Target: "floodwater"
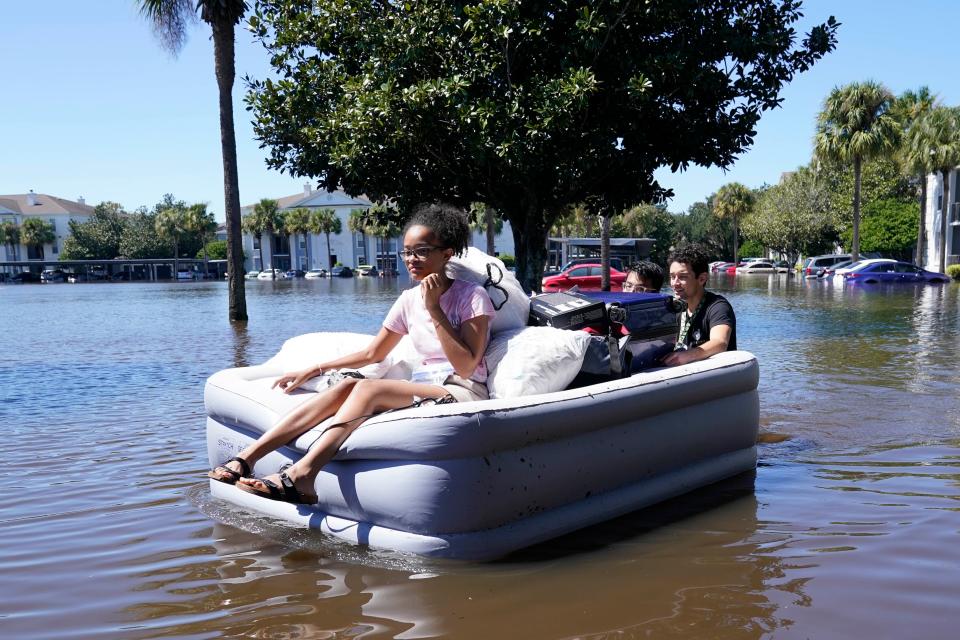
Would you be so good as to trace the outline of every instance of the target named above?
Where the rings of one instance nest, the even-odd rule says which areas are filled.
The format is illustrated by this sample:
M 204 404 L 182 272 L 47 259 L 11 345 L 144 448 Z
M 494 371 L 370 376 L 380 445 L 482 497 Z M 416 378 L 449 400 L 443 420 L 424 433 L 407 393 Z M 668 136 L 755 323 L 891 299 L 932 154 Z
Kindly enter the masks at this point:
M 397 282 L 372 280 L 248 282 L 249 328 L 233 330 L 227 321 L 225 283 L 137 283 L 0 286 L 0 434 L 5 455 L 0 471 L 0 636 L 7 638 L 203 638 L 229 636 L 284 638 L 955 638 L 960 621 L 960 302 L 957 285 L 855 289 L 783 276 L 744 276 L 712 282 L 737 308 L 739 344 L 759 356 L 762 436 L 756 477 L 739 478 L 485 565 L 433 560 L 358 548 L 231 511 L 208 496 L 202 384 L 214 370 L 264 361 L 291 335 L 324 330 L 374 331 L 399 290 Z

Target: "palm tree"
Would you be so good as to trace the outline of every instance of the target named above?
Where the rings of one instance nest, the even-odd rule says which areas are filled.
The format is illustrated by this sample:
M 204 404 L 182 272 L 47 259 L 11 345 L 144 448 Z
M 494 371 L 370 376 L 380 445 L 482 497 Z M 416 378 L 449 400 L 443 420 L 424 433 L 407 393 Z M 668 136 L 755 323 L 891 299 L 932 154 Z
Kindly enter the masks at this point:
M 713 201 L 713 211 L 717 218 L 730 220 L 733 227 L 733 260 L 735 264 L 739 264 L 739 246 L 738 242 L 739 220 L 752 211 L 755 203 L 755 195 L 749 188 L 739 182 L 733 182 L 720 187 Z
M 0 244 L 10 247 L 10 252 L 8 256 L 8 260 L 16 260 L 16 251 L 17 247 L 20 243 L 20 228 L 14 221 L 5 221 L 0 224 Z
M 939 271 L 944 272 L 946 265 L 946 250 L 949 210 L 949 180 L 950 172 L 960 164 L 960 109 L 939 106 L 932 109 L 920 118 L 909 137 L 911 145 L 916 142 L 918 155 L 924 153 L 934 171 L 940 173 L 942 180 L 941 219 L 939 251 Z
M 263 237 L 264 233 L 272 234 L 276 230 L 282 227 L 283 221 L 278 209 L 278 204 L 276 200 L 265 198 L 253 206 L 253 212 L 243 219 L 242 224 L 245 231 L 252 234 L 258 240 L 261 270 L 265 268 L 263 257 Z M 276 276 L 271 269 L 271 279 Z
M 182 227 L 184 231 L 189 234 L 193 234 L 200 239 L 204 258 L 205 276 L 209 278 L 209 270 L 207 250 L 207 245 L 211 236 L 216 232 L 217 224 L 212 213 L 207 211 L 207 206 L 204 202 L 189 206 L 184 213 L 182 219 Z
M 377 239 L 377 253 L 376 260 L 370 263 L 376 265 L 379 269 L 384 270 L 383 252 L 384 241 L 400 234 L 402 226 L 395 209 L 391 209 L 383 203 L 376 203 L 365 212 L 367 220 L 366 231 Z
M 484 229 L 486 237 L 486 254 L 493 256 L 495 252 L 495 235 L 500 234 L 503 228 L 503 218 L 496 209 L 489 207 L 484 202 L 472 202 L 468 211 L 468 218 L 471 231 L 475 232 Z
M 816 157 L 821 161 L 847 164 L 852 162 L 854 173 L 853 219 L 851 258 L 856 261 L 859 257 L 859 238 L 861 179 L 863 162 L 896 149 L 901 128 L 890 111 L 894 98 L 891 92 L 881 84 L 871 81 L 834 88 L 826 99 L 817 119 L 817 132 L 814 143 Z
M 298 235 L 303 234 L 305 238 L 307 233 L 311 232 L 310 221 L 311 212 L 307 208 L 300 207 L 285 212 L 283 215 L 283 227 L 285 231 L 292 239 L 291 246 L 298 247 L 296 240 Z M 291 268 L 297 268 L 296 264 L 292 259 L 291 264 Z M 307 252 L 309 257 L 309 244 L 305 242 L 305 246 L 307 246 Z
M 235 76 L 234 30 L 249 6 L 244 0 L 136 0 L 142 14 L 150 20 L 164 47 L 174 53 L 179 52 L 185 42 L 187 26 L 194 21 L 199 10 L 201 20 L 210 25 L 214 47 L 215 74 L 218 86 L 221 145 L 224 174 L 224 186 L 229 286 L 229 321 L 244 321 L 248 319 L 245 299 L 240 206 L 232 95 Z
M 352 210 L 348 218 L 347 223 L 348 228 L 352 232 L 361 234 L 364 250 L 364 260 L 366 260 L 366 252 L 367 244 L 366 240 L 367 230 L 370 223 L 369 210 Z
M 328 269 L 333 267 L 330 238 L 330 234 L 340 234 L 342 231 L 342 224 L 341 220 L 332 209 L 321 209 L 311 212 L 309 222 L 310 230 L 314 233 L 321 233 L 325 234 L 327 247 L 328 265 Z M 351 215 L 359 212 L 353 211 Z
M 907 90 L 897 98 L 893 106 L 892 111 L 902 125 L 904 134 L 900 150 L 900 159 L 906 171 L 917 176 L 919 183 L 919 214 L 916 253 L 916 261 L 923 264 L 926 247 L 925 237 L 926 233 L 927 176 L 934 169 L 930 161 L 930 150 L 922 128 L 917 126 L 922 117 L 938 104 L 937 97 L 931 93 L 928 87 L 924 86 L 915 91 Z
M 44 258 L 43 245 L 55 242 L 56 237 L 53 226 L 49 223 L 39 218 L 27 218 L 23 222 L 20 228 L 20 236 L 23 243 L 28 247 L 34 247 L 39 255 L 40 259 Z
M 160 237 L 173 243 L 174 251 L 174 279 L 176 279 L 179 268 L 179 245 L 181 236 L 186 230 L 186 210 L 178 206 L 164 209 L 158 212 L 155 219 L 155 230 Z

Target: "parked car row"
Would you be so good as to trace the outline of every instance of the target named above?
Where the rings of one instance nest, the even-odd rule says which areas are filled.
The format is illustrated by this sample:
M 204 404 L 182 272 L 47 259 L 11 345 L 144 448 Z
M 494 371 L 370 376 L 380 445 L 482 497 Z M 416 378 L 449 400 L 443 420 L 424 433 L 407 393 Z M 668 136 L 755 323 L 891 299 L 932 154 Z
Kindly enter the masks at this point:
M 542 279 L 542 292 L 556 292 L 568 290 L 575 286 L 584 291 L 599 290 L 601 286 L 602 270 L 602 265 L 598 263 L 579 264 L 569 267 L 558 274 L 546 276 Z M 610 272 L 610 287 L 612 291 L 622 291 L 622 283 L 626 280 L 627 274 L 611 267 Z

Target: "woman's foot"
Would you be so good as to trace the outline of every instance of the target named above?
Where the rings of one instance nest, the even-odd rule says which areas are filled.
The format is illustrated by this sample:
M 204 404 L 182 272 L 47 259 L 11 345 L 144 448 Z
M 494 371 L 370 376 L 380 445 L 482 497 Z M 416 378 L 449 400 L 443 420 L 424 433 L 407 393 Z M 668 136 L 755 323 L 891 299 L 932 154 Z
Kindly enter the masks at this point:
M 246 460 L 240 457 L 233 457 L 208 472 L 208 478 L 227 484 L 235 484 L 241 479 L 250 476 L 251 470 Z
M 237 484 L 238 488 L 248 493 L 264 498 L 296 504 L 315 504 L 319 501 L 317 495 L 313 493 L 313 486 L 308 476 L 301 477 L 295 480 L 285 471 L 262 478 L 240 478 Z

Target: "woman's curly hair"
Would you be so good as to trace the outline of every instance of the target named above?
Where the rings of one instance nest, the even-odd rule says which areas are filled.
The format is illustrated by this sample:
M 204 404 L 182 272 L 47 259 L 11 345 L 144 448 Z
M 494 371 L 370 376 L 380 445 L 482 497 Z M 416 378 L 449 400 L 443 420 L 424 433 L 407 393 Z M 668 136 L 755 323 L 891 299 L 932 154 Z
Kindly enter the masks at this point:
M 442 203 L 421 204 L 413 212 L 404 229 L 404 235 L 412 226 L 424 226 L 431 230 L 442 248 L 451 248 L 457 256 L 462 256 L 470 245 L 470 232 L 467 214 L 454 206 Z

